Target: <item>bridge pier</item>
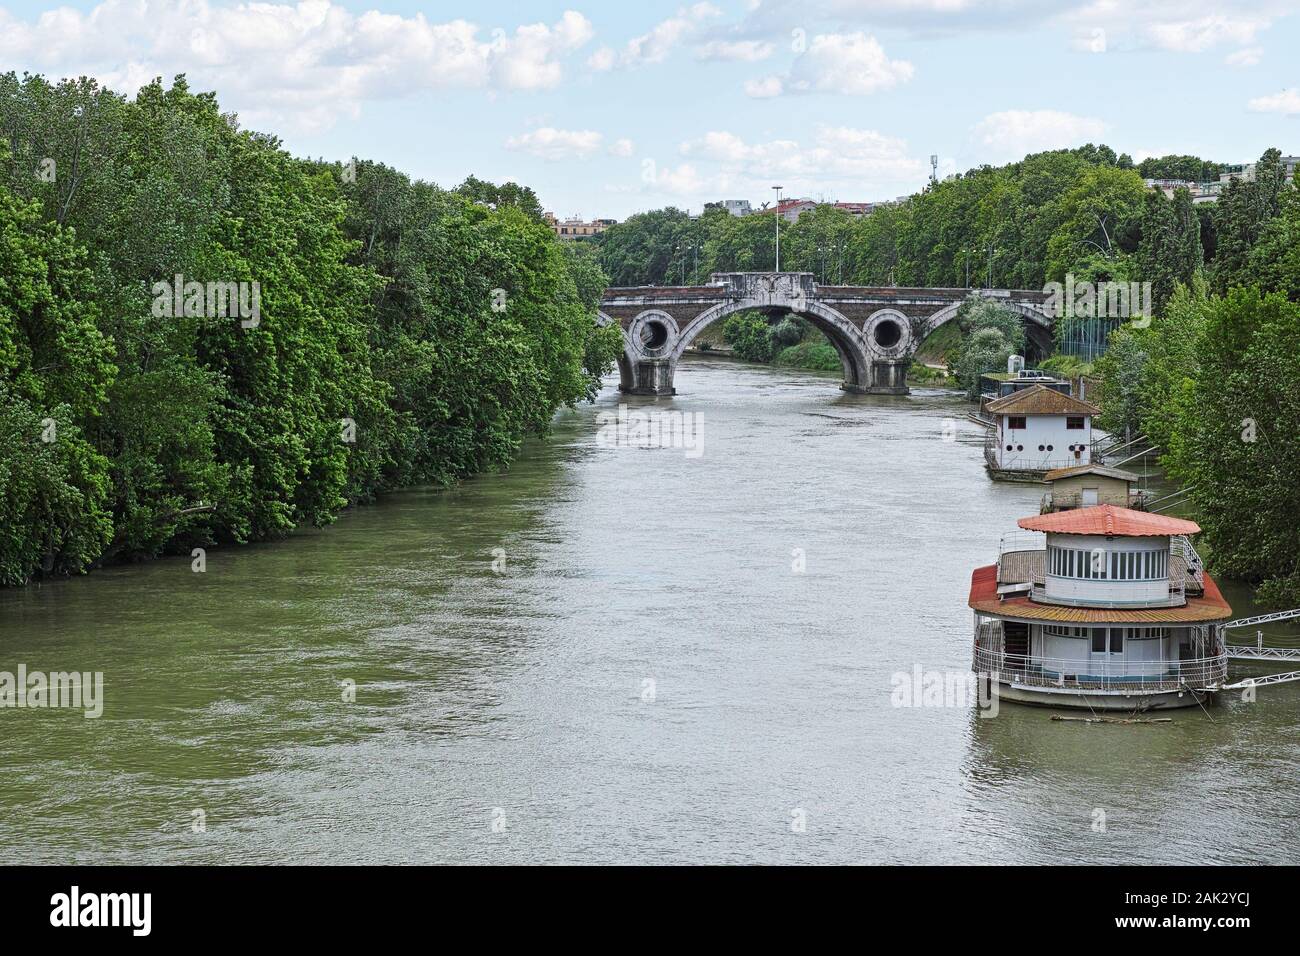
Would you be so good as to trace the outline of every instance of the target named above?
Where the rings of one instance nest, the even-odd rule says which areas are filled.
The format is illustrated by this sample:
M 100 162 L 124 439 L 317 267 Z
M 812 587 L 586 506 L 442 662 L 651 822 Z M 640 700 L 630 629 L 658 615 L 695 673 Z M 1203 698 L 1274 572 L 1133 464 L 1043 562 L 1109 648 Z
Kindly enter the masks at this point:
M 910 391 L 907 384 L 907 373 L 911 363 L 910 359 L 880 359 L 872 361 L 868 369 L 868 382 L 865 387 L 847 389 L 865 394 L 907 395 Z
M 647 360 L 635 362 L 632 366 L 631 385 L 620 384 L 620 390 L 627 394 L 655 396 L 676 394 L 673 382 L 673 363 L 669 360 Z

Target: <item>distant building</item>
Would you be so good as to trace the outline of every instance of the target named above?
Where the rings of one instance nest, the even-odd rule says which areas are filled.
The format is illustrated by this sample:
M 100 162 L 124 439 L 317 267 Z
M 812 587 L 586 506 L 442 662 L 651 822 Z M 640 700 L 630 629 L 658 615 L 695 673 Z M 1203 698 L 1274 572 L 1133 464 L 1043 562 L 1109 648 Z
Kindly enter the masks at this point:
M 823 205 L 830 206 L 840 210 L 855 218 L 859 218 L 870 214 L 878 203 L 862 202 L 847 202 L 821 203 L 808 198 L 783 200 L 778 206 L 763 210 L 763 212 L 775 212 L 791 223 L 797 222 L 801 215 Z
M 807 198 L 784 200 L 776 206 L 764 211 L 769 212 L 774 212 L 789 222 L 794 223 L 804 213 L 816 208 L 819 203 Z
M 1225 184 L 1234 179 L 1241 179 L 1247 182 L 1254 182 L 1256 177 L 1257 163 L 1249 163 L 1244 165 L 1230 167 L 1220 175 L 1220 183 Z M 1300 157 L 1294 156 L 1282 156 L 1281 161 L 1284 168 L 1285 177 L 1288 182 L 1292 180 L 1298 167 L 1300 167 Z
M 1144 181 L 1147 188 L 1160 191 L 1167 199 L 1172 199 L 1176 190 L 1183 187 L 1188 190 L 1194 204 L 1198 204 L 1217 201 L 1219 193 L 1223 185 L 1223 181 L 1201 183 L 1174 179 L 1157 179 L 1149 178 Z
M 875 204 L 868 202 L 835 202 L 834 207 L 843 211 L 855 218 L 860 218 L 871 214 Z
M 720 203 L 721 207 L 730 215 L 736 217 L 743 217 L 752 214 L 752 207 L 750 201 L 745 199 L 729 199 L 724 200 Z
M 562 221 L 558 220 L 550 211 L 544 213 L 544 219 L 551 227 L 558 238 L 576 238 L 592 236 L 601 233 L 611 226 L 616 224 L 618 220 L 610 219 L 597 219 L 590 221 L 584 221 L 579 216 L 574 216 Z

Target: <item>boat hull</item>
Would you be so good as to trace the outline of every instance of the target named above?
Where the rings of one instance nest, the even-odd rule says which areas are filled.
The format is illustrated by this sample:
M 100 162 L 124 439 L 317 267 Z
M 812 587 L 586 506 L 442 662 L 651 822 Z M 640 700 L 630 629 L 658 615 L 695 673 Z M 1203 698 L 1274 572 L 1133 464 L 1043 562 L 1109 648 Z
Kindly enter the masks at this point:
M 1214 703 L 1214 693 L 1207 691 L 1197 691 L 1189 689 L 1164 691 L 1148 691 L 1137 688 L 1130 690 L 1102 690 L 1067 688 L 1050 688 L 998 681 L 998 699 L 1022 704 L 1103 712 L 1123 712 L 1128 713 L 1183 708 Z

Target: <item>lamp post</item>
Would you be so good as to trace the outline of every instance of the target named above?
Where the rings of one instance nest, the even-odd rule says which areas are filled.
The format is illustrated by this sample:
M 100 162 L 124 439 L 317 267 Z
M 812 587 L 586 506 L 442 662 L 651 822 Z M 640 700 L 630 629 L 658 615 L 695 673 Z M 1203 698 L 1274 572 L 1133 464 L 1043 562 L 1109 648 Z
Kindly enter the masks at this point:
M 989 243 L 988 278 L 986 288 L 992 290 L 992 279 L 993 257 L 999 250 L 996 249 L 992 243 Z
M 775 185 L 771 188 L 776 191 L 776 206 L 775 210 L 776 232 L 776 242 L 775 271 L 780 272 L 780 231 L 779 224 L 781 220 L 780 203 L 781 205 L 781 191 L 783 186 L 779 185 Z

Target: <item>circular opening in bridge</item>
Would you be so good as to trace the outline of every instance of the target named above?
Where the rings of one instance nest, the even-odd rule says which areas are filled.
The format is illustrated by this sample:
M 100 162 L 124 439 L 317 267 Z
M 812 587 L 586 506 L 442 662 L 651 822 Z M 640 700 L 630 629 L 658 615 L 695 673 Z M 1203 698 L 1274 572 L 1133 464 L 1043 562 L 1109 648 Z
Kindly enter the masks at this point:
M 669 330 L 664 323 L 652 320 L 645 323 L 642 328 L 640 336 L 643 347 L 652 350 L 661 348 L 667 343 L 669 336 Z
M 883 319 L 875 326 L 873 334 L 877 344 L 883 348 L 890 348 L 898 344 L 902 337 L 902 330 L 898 323 L 891 319 Z

